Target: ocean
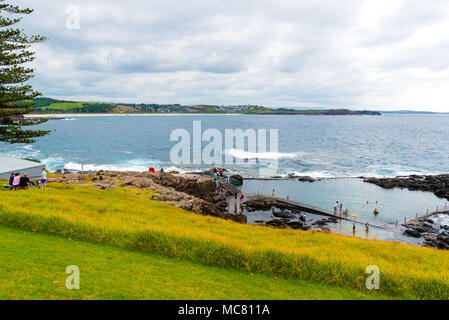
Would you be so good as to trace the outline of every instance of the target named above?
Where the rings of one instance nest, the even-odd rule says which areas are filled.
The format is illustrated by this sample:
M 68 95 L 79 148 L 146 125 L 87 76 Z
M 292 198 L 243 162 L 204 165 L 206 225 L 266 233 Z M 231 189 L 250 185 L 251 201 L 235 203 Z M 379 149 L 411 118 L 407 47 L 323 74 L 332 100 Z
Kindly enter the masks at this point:
M 342 202 L 345 208 L 365 221 L 393 225 L 430 211 L 448 206 L 448 201 L 436 197 L 433 193 L 383 188 L 363 182 L 358 176 L 374 176 L 379 177 L 418 174 L 434 174 L 449 173 L 449 115 L 330 116 L 238 115 L 91 115 L 87 116 L 66 116 L 64 120 L 51 120 L 38 128 L 52 130 L 50 135 L 39 138 L 35 144 L 25 145 L 0 144 L 0 153 L 16 157 L 37 159 L 46 164 L 49 170 L 69 169 L 90 171 L 105 170 L 132 171 L 146 171 L 149 167 L 162 168 L 169 171 L 194 172 L 210 169 L 211 164 L 173 164 L 170 155 L 178 140 L 169 139 L 175 129 L 190 134 L 188 142 L 190 157 L 193 161 L 195 140 L 199 141 L 193 132 L 194 122 L 201 125 L 201 133 L 207 133 L 209 128 L 222 135 L 222 157 L 231 156 L 242 163 L 215 165 L 225 167 L 248 177 L 260 177 L 260 168 L 264 166 L 263 160 L 277 162 L 276 176 L 301 175 L 325 179 L 312 183 L 294 180 L 276 181 L 246 180 L 241 188 L 244 192 L 271 195 L 274 189 L 275 195 L 331 210 L 336 200 Z M 237 144 L 226 149 L 225 134 L 228 129 L 253 129 L 257 134 L 277 130 L 277 150 L 270 149 L 271 138 L 263 153 L 252 152 L 250 140 L 246 141 L 242 150 Z M 404 238 L 399 232 L 372 230 L 367 237 L 415 243 L 414 239 Z M 247 213 L 248 223 L 275 218 L 270 213 L 264 212 Z M 340 223 L 331 229 L 336 233 L 352 234 L 352 224 Z M 373 208 L 378 208 L 381 213 L 377 216 L 373 215 Z M 209 140 L 201 144 L 203 153 Z M 245 163 L 247 157 L 254 163 Z
M 417 174 L 436 174 L 449 172 L 449 115 L 404 115 L 358 116 L 214 115 L 126 115 L 122 116 L 71 116 L 64 120 L 51 120 L 38 128 L 52 130 L 51 134 L 41 138 L 33 145 L 16 145 L 0 144 L 0 153 L 17 157 L 38 159 L 45 163 L 51 171 L 63 168 L 80 170 L 82 164 L 85 170 L 147 170 L 151 166 L 158 168 L 163 167 L 170 170 L 193 171 L 207 168 L 211 165 L 174 165 L 170 160 L 170 151 L 177 142 L 169 140 L 173 129 L 184 129 L 192 133 L 193 121 L 201 121 L 202 130 L 215 129 L 224 134 L 226 129 L 278 130 L 278 150 L 274 153 L 266 153 L 265 157 L 277 160 L 277 175 L 295 174 L 316 177 L 343 177 L 374 176 L 378 177 Z M 259 176 L 258 163 L 226 165 L 247 176 Z M 223 154 L 231 155 L 237 158 L 251 157 L 258 158 L 257 154 L 233 148 L 223 150 Z

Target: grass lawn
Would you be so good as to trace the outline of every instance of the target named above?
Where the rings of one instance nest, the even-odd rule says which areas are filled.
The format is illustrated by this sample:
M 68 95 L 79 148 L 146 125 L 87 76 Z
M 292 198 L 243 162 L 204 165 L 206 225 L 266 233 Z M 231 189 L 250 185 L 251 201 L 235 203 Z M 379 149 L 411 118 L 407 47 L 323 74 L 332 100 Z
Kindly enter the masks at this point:
M 281 277 L 292 281 L 303 280 L 317 284 L 337 286 L 365 292 L 366 266 L 377 265 L 381 273 L 381 285 L 380 294 L 398 297 L 436 299 L 449 299 L 449 252 L 391 242 L 364 240 L 352 237 L 323 233 L 276 229 L 260 226 L 249 226 L 211 217 L 197 215 L 163 203 L 150 200 L 152 192 L 122 188 L 114 190 L 101 190 L 88 186 L 50 184 L 51 189 L 44 191 L 34 189 L 15 192 L 1 192 L 0 197 L 0 225 L 94 243 L 106 244 L 129 250 L 178 258 L 200 264 L 227 268 L 275 277 Z
M 360 292 L 353 289 L 343 289 L 330 285 L 324 285 L 305 281 L 278 279 L 261 275 L 252 275 L 246 272 L 225 268 L 212 267 L 157 255 L 129 251 L 114 247 L 98 245 L 4 227 L 0 227 L 0 299 L 361 299 L 386 298 L 373 291 Z M 65 268 L 70 265 L 77 265 L 80 269 L 80 290 L 68 290 L 65 286 L 66 277 Z

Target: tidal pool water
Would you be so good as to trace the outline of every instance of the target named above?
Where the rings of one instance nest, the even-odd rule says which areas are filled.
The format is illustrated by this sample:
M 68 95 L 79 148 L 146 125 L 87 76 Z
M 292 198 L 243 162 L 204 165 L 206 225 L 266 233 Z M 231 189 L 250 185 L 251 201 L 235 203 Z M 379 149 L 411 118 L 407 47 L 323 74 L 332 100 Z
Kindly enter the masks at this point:
M 366 183 L 361 179 L 353 178 L 341 178 L 339 179 L 324 179 L 313 183 L 294 180 L 245 180 L 241 190 L 250 194 L 256 193 L 271 196 L 274 188 L 275 196 L 284 198 L 288 196 L 292 200 L 315 206 L 332 211 L 336 201 L 343 202 L 343 210 L 347 208 L 351 214 L 356 215 L 358 220 L 381 225 L 389 225 L 392 229 L 384 230 L 372 227 L 367 235 L 363 225 L 357 224 L 356 236 L 372 239 L 375 238 L 389 240 L 398 240 L 411 243 L 417 243 L 417 240 L 402 236 L 399 228 L 394 228 L 396 221 L 402 224 L 405 218 L 409 220 L 415 218 L 417 214 L 421 216 L 428 212 L 435 212 L 437 205 L 440 211 L 445 208 L 449 209 L 449 204 L 447 200 L 436 197 L 432 192 L 411 191 L 404 189 L 385 189 L 372 184 Z M 248 223 L 253 224 L 257 221 L 264 221 L 276 218 L 269 212 L 258 211 L 245 213 L 248 217 Z M 352 223 L 343 221 L 332 226 L 331 230 L 337 233 L 352 235 Z M 317 219 L 314 215 L 308 214 L 311 222 Z M 380 212 L 376 217 L 372 212 L 375 208 Z

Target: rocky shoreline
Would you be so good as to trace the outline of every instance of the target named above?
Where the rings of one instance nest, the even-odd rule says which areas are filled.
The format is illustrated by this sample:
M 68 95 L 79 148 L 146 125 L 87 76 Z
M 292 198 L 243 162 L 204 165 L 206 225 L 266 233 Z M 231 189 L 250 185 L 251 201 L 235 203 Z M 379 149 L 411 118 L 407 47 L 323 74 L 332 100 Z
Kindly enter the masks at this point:
M 338 222 L 338 219 L 333 217 L 325 217 L 320 215 L 316 215 L 311 213 L 307 213 L 307 218 L 304 214 L 306 221 L 305 225 L 299 221 L 299 216 L 306 213 L 301 211 L 298 207 L 285 202 L 280 201 L 277 199 L 269 199 L 265 197 L 253 197 L 245 202 L 245 207 L 248 212 L 260 211 L 271 212 L 275 219 L 264 221 L 255 221 L 259 224 L 265 224 L 265 225 L 277 228 L 287 228 L 322 232 L 330 232 L 329 224 L 334 224 Z
M 411 237 L 420 238 L 424 239 L 424 245 L 427 246 L 439 249 L 449 249 L 449 225 L 446 223 L 442 223 L 442 221 L 449 221 L 449 211 L 445 211 L 443 212 L 435 213 L 425 217 L 422 217 L 412 222 L 407 224 L 403 224 L 404 230 L 403 234 Z
M 239 190 L 231 183 L 222 183 L 226 191 L 224 195 L 218 196 L 215 191 L 215 183 L 209 176 L 189 175 L 183 175 L 175 173 L 159 172 L 154 173 L 146 172 L 129 172 L 99 171 L 97 172 L 88 172 L 83 174 L 75 172 L 62 174 L 48 178 L 48 182 L 56 182 L 68 184 L 83 185 L 89 184 L 100 189 L 113 189 L 116 187 L 128 187 L 156 191 L 151 200 L 161 201 L 198 214 L 212 216 L 232 220 L 237 222 L 246 223 L 246 216 L 227 212 L 227 197 L 235 194 Z M 232 181 L 237 183 L 240 179 L 235 176 Z
M 390 178 L 365 178 L 364 181 L 365 182 L 374 184 L 383 188 L 404 188 L 413 191 L 422 191 L 433 192 L 437 196 L 441 198 L 449 199 L 449 174 L 443 174 L 441 175 L 413 175 L 400 177 Z

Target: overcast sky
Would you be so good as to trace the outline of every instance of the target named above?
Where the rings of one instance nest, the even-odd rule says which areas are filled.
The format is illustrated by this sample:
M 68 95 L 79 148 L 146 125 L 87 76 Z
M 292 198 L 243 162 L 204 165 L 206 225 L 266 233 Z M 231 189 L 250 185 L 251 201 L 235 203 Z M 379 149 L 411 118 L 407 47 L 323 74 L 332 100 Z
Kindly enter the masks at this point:
M 8 2 L 35 8 L 35 13 L 25 17 L 21 25 L 27 32 L 45 35 L 51 40 L 36 47 L 36 77 L 32 84 L 46 96 L 78 100 L 151 103 L 212 104 L 256 104 L 268 106 L 342 107 L 380 110 L 403 109 L 449 111 L 449 1 L 413 0 L 400 1 L 328 0 L 261 0 L 253 1 L 237 0 L 175 0 L 69 0 L 12 0 Z M 80 9 L 80 30 L 66 28 L 66 21 L 72 21 L 66 11 L 72 4 Z

